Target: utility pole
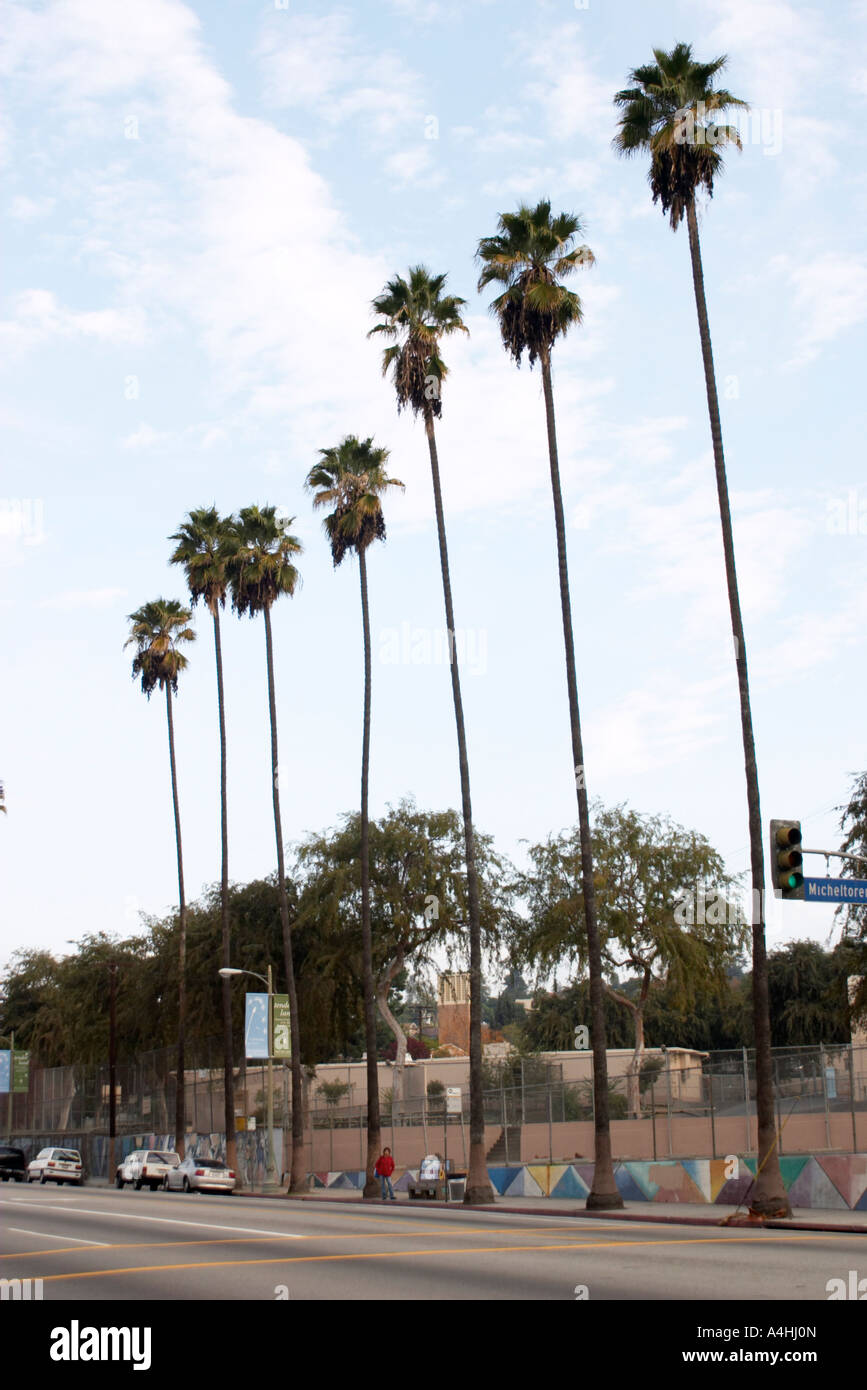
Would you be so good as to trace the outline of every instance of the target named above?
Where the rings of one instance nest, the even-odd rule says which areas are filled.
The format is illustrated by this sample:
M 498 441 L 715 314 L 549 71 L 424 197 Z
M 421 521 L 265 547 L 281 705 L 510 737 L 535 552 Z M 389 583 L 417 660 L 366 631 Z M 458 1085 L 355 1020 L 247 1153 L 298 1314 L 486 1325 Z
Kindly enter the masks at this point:
M 112 960 L 109 966 L 109 1125 L 108 1180 L 110 1184 L 114 1179 L 116 1165 L 115 1157 L 116 1121 L 116 990 L 117 962 Z
M 7 1145 L 11 1144 L 14 1085 L 15 1034 L 13 1029 L 10 1034 L 10 1058 L 9 1081 L 8 1103 L 7 1112 Z

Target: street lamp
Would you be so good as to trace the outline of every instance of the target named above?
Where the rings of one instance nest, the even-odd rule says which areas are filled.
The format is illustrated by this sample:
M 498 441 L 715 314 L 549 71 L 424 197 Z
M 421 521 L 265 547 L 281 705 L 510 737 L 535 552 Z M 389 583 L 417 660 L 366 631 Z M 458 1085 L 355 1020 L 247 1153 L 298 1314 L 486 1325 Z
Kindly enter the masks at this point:
M 274 1155 L 273 1114 L 273 1077 L 272 1056 L 273 1002 L 272 969 L 270 963 L 267 968 L 267 978 L 255 972 L 229 967 L 220 968 L 218 973 L 223 979 L 244 975 L 248 975 L 261 981 L 266 984 L 268 1000 L 267 1035 L 267 1083 L 266 1096 L 268 1136 L 266 1158 L 265 1192 L 275 1192 L 280 1190 Z

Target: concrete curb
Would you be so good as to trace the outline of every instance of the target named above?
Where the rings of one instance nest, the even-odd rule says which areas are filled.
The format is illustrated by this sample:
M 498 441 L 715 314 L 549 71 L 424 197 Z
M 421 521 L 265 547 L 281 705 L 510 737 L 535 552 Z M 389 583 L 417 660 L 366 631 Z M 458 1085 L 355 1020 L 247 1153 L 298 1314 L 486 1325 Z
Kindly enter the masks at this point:
M 477 1206 L 429 1201 L 419 1204 L 421 1211 L 434 1209 L 470 1211 L 481 1214 L 488 1213 L 516 1214 L 527 1216 L 553 1216 L 559 1218 L 602 1220 L 645 1223 L 689 1225 L 720 1228 L 725 1217 L 614 1211 L 592 1211 L 557 1208 L 547 1208 L 543 1211 L 524 1207 L 502 1205 L 498 1202 Z M 825 1223 L 792 1219 L 788 1221 L 777 1219 L 755 1224 L 751 1227 L 733 1227 L 733 1229 L 781 1229 L 867 1235 L 867 1224 L 859 1226 L 841 1223 Z M 327 1197 L 316 1194 L 302 1194 L 288 1200 L 348 1205 L 354 1204 L 352 1198 Z M 367 1206 L 380 1205 L 391 1207 L 391 1203 L 377 1199 L 368 1199 Z M 409 1206 L 409 1201 L 399 1203 L 403 1210 Z M 360 1197 L 354 1200 L 362 1204 L 365 1200 Z M 266 1194 L 250 1194 L 245 1195 L 266 1196 Z M 288 1198 L 290 1194 L 280 1194 Z

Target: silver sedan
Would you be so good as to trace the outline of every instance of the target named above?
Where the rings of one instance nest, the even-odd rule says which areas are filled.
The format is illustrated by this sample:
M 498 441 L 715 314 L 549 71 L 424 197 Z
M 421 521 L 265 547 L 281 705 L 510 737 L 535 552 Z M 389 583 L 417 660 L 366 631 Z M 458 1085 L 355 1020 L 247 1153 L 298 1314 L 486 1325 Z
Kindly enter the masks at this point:
M 199 1159 L 192 1157 L 187 1157 L 176 1167 L 167 1170 L 163 1180 L 164 1191 L 182 1190 L 186 1192 L 201 1191 L 233 1193 L 236 1183 L 236 1175 L 224 1162 L 214 1159 Z

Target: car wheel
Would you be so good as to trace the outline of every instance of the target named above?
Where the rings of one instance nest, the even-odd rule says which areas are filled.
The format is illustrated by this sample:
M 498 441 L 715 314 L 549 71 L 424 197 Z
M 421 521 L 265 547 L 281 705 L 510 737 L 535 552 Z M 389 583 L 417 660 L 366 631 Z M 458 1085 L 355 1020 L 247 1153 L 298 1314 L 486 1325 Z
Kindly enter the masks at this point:
M 133 1186 L 136 1191 L 140 1191 L 142 1186 L 142 1181 L 141 1177 L 134 1180 Z
M 189 1179 L 185 1176 L 183 1180 L 183 1190 L 185 1193 L 189 1193 L 191 1189 L 190 1186 Z
M 118 1190 L 122 1190 L 124 1186 L 124 1180 L 121 1173 L 116 1174 L 115 1185 Z
M 43 1173 L 40 1178 L 40 1185 L 46 1185 L 48 1180 L 46 1175 Z

